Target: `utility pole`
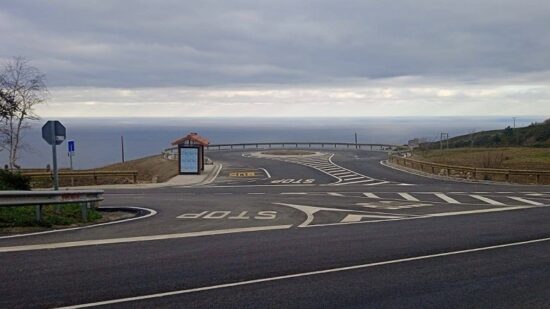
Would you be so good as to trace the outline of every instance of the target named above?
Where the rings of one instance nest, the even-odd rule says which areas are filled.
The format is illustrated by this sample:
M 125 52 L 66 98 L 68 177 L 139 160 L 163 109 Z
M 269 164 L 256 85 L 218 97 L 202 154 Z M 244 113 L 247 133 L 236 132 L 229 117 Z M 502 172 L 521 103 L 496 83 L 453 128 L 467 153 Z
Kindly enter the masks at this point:
M 124 142 L 123 136 L 121 136 L 121 153 L 122 163 L 126 162 L 125 161 L 125 157 Z
M 470 137 L 470 147 L 473 148 L 474 144 L 474 134 L 476 130 L 474 128 L 471 132 Z
M 440 150 L 443 150 L 443 143 L 444 139 L 446 143 L 446 148 L 449 149 L 449 143 L 448 138 L 449 140 L 449 134 L 447 133 L 441 132 L 440 135 Z
M 358 143 L 357 134 L 355 131 L 355 142 L 356 150 L 358 147 Z

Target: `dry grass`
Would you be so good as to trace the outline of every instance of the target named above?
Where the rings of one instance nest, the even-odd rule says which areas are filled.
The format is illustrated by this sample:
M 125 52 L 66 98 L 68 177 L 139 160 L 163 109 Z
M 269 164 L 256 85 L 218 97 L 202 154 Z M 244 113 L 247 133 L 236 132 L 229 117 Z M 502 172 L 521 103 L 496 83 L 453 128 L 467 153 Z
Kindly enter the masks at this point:
M 544 170 L 550 170 L 550 148 L 508 147 L 510 148 L 460 148 L 445 150 L 439 150 L 415 151 L 413 155 L 414 159 L 444 164 L 473 167 L 481 168 L 485 167 L 492 168 L 515 169 Z
M 178 173 L 178 162 L 175 160 L 169 160 L 165 159 L 160 155 L 157 155 L 124 162 L 126 163 L 118 163 L 98 168 L 97 170 L 138 170 L 138 182 L 151 182 L 156 175 L 158 182 L 164 182 L 177 175 Z

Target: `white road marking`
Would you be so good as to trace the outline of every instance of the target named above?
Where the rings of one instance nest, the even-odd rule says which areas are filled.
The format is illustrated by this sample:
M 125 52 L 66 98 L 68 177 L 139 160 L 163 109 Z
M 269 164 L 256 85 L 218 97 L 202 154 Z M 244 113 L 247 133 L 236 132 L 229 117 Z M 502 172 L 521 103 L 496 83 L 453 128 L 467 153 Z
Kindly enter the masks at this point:
M 249 195 L 263 195 L 267 193 L 265 193 L 257 192 L 259 193 L 246 193 Z
M 344 223 L 353 222 L 358 222 L 362 221 L 363 218 L 385 219 L 395 219 L 402 218 L 398 216 L 378 215 L 366 215 L 352 214 L 348 214 L 345 218 L 340 221 L 340 222 Z
M 515 207 L 493 208 L 475 210 L 465 211 L 452 212 L 448 212 L 433 214 L 425 215 L 428 217 L 440 217 L 451 216 L 469 214 L 488 213 L 492 212 L 509 211 L 507 210 L 522 209 L 531 208 L 531 206 L 517 206 Z
M 460 202 L 455 199 L 448 196 L 442 193 L 435 193 L 434 195 L 439 198 L 443 200 L 448 203 L 453 204 L 461 204 Z
M 544 206 L 545 204 L 538 202 L 526 199 L 520 197 L 508 196 L 508 198 L 521 202 L 537 206 Z
M 283 195 L 306 195 L 309 193 L 305 192 L 283 192 L 279 194 Z
M 373 179 L 364 179 L 366 180 L 362 180 L 346 182 L 334 183 L 334 185 L 341 185 L 354 184 L 359 183 L 372 182 L 376 180 Z
M 215 174 L 211 179 L 206 182 L 205 182 L 200 185 L 206 185 L 211 183 L 214 182 L 214 181 L 219 175 L 223 167 L 223 164 L 221 164 L 220 163 L 219 168 Z
M 479 200 L 492 205 L 505 205 L 505 204 L 491 199 L 489 198 L 474 194 L 473 194 L 469 196 Z
M 339 193 L 333 192 L 328 192 L 327 194 L 331 196 L 342 197 L 344 197 L 344 195 Z
M 369 198 L 378 199 L 380 199 L 380 197 L 373 193 L 364 193 L 362 194 Z
M 356 180 L 360 179 L 364 179 L 364 177 L 360 176 L 361 177 L 347 178 L 344 180 L 348 181 Z
M 0 247 L 0 253 L 37 250 L 66 248 L 96 245 L 118 244 L 123 243 L 137 242 L 185 238 L 217 235 L 248 232 L 264 231 L 286 229 L 292 227 L 292 225 L 279 225 L 275 226 L 265 226 L 257 227 L 239 228 L 194 232 L 156 235 L 120 238 L 104 239 L 79 241 L 56 243 L 41 244 L 4 247 Z
M 268 178 L 269 180 L 271 177 L 271 176 L 269 172 L 264 168 L 260 168 L 258 169 L 263 170 Z
M 378 182 L 369 184 L 364 184 L 367 186 L 373 186 L 385 184 L 389 183 L 389 181 L 380 181 L 382 182 Z
M 305 277 L 348 271 L 357 270 L 375 267 L 437 258 L 466 254 L 527 245 L 550 241 L 550 238 L 539 238 L 539 239 L 495 245 L 454 251 L 450 251 L 427 255 L 418 256 L 384 261 L 359 264 L 349 266 L 325 269 L 307 272 L 297 273 L 279 276 L 262 278 L 202 287 L 178 290 L 166 292 L 123 298 L 63 307 L 65 309 L 74 309 L 115 304 L 166 297 L 212 290 L 270 282 Z
M 406 200 L 411 201 L 416 201 L 416 202 L 420 201 L 420 200 L 413 196 L 407 193 L 398 193 L 398 195 L 399 195 Z

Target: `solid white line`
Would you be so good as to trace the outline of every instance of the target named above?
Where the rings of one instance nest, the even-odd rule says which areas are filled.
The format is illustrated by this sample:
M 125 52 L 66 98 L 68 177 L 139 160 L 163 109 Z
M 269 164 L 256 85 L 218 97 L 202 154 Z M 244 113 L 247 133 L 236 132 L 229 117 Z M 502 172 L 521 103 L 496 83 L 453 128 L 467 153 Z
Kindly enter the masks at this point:
M 344 195 L 339 193 L 333 192 L 328 192 L 327 194 L 331 196 L 342 197 L 344 197 Z
M 1 236 L 0 239 L 15 238 L 31 236 L 38 235 L 54 233 L 70 231 L 91 228 L 108 225 L 121 223 L 133 221 L 147 218 L 156 215 L 157 213 L 155 210 L 147 208 L 139 207 L 99 207 L 99 210 L 107 208 L 107 209 L 112 208 L 119 208 L 123 209 L 124 208 L 144 210 L 149 212 L 147 215 L 136 217 L 115 221 L 107 222 L 96 224 L 79 227 L 60 229 L 38 232 L 30 233 L 13 235 L 5 236 Z
M 309 193 L 305 192 L 283 192 L 279 194 L 283 195 L 306 195 Z
M 395 264 L 416 261 L 472 253 L 499 249 L 539 243 L 550 241 L 550 238 L 542 238 L 525 241 L 508 243 L 504 244 L 482 247 L 453 251 L 444 252 L 440 253 L 427 255 L 404 258 L 384 261 L 361 264 L 320 270 L 279 276 L 256 279 L 222 284 L 188 289 L 178 290 L 167 292 L 131 297 L 103 301 L 64 307 L 60 308 L 81 308 L 121 303 L 165 297 L 219 289 L 277 281 L 296 278 L 320 275 L 375 267 L 379 266 Z
M 280 225 L 276 226 L 265 226 L 257 227 L 239 228 L 194 232 L 156 235 L 121 238 L 104 239 L 68 242 L 28 245 L 5 247 L 0 247 L 0 253 L 10 252 L 52 249 L 76 247 L 96 245 L 117 244 L 124 243 L 148 241 L 159 240 L 174 239 L 194 237 L 218 235 L 236 233 L 262 231 L 285 229 L 292 227 L 292 225 Z
M 537 206 L 544 206 L 545 204 L 538 202 L 526 199 L 520 197 L 508 196 L 508 198 L 521 202 Z
M 532 208 L 529 206 L 516 206 L 516 207 L 494 208 L 483 209 L 466 211 L 451 212 L 447 212 L 434 214 L 425 215 L 428 217 L 440 217 L 451 216 L 469 214 L 488 213 L 493 212 L 506 211 L 510 210 L 519 209 Z
M 354 184 L 359 183 L 372 182 L 376 180 L 372 179 L 366 179 L 364 180 L 363 180 L 347 182 L 336 183 L 335 185 L 341 185 Z
M 267 177 L 270 179 L 271 177 L 270 173 L 264 168 L 259 168 L 259 169 L 264 171 Z
M 399 195 L 406 200 L 411 201 L 420 201 L 420 200 L 407 193 L 398 193 L 398 195 Z
M 505 204 L 482 196 L 474 194 L 470 195 L 470 196 L 474 198 L 492 205 L 505 205 Z
M 369 198 L 378 199 L 380 199 L 380 197 L 373 193 L 364 193 L 362 194 Z
M 379 182 L 367 184 L 364 185 L 366 186 L 373 186 L 385 184 L 389 183 L 389 181 L 381 181 Z M 373 181 L 375 180 L 370 180 Z
M 461 203 L 453 198 L 450 197 L 442 193 L 435 193 L 434 195 L 439 198 L 447 202 L 447 203 L 454 204 L 461 204 Z
M 202 185 L 206 185 L 212 183 L 219 175 L 223 167 L 223 164 L 221 164 L 220 163 L 219 168 L 213 177 L 213 178 L 206 182 L 201 184 Z
M 264 195 L 267 193 L 246 193 L 249 195 Z
M 362 176 L 358 177 L 350 178 L 343 179 L 346 181 L 358 180 L 359 179 L 364 179 L 364 177 Z M 344 178 L 343 176 L 342 178 Z

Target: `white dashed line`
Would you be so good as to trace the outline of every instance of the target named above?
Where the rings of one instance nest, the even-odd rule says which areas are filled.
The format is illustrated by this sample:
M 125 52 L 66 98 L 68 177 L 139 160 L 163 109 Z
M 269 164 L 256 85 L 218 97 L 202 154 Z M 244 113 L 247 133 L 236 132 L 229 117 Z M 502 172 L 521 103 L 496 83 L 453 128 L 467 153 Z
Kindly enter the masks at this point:
M 373 193 L 364 193 L 362 194 L 369 198 L 378 199 L 380 199 L 380 197 Z
M 540 206 L 544 206 L 544 204 L 539 202 L 534 201 L 526 199 L 520 197 L 508 196 L 508 198 L 521 202 L 526 203 L 531 205 Z
M 502 206 L 500 205 L 505 205 L 505 204 L 491 199 L 486 197 L 481 196 L 476 194 L 473 194 L 469 196 L 473 198 L 474 198 L 489 204 L 493 205 L 497 205 Z
M 398 193 L 398 195 L 399 195 L 406 200 L 411 201 L 420 201 L 420 200 L 413 196 L 407 193 Z
M 448 196 L 442 193 L 435 193 L 434 195 L 439 198 L 443 200 L 448 203 L 453 204 L 461 204 L 460 202 L 455 199 Z

